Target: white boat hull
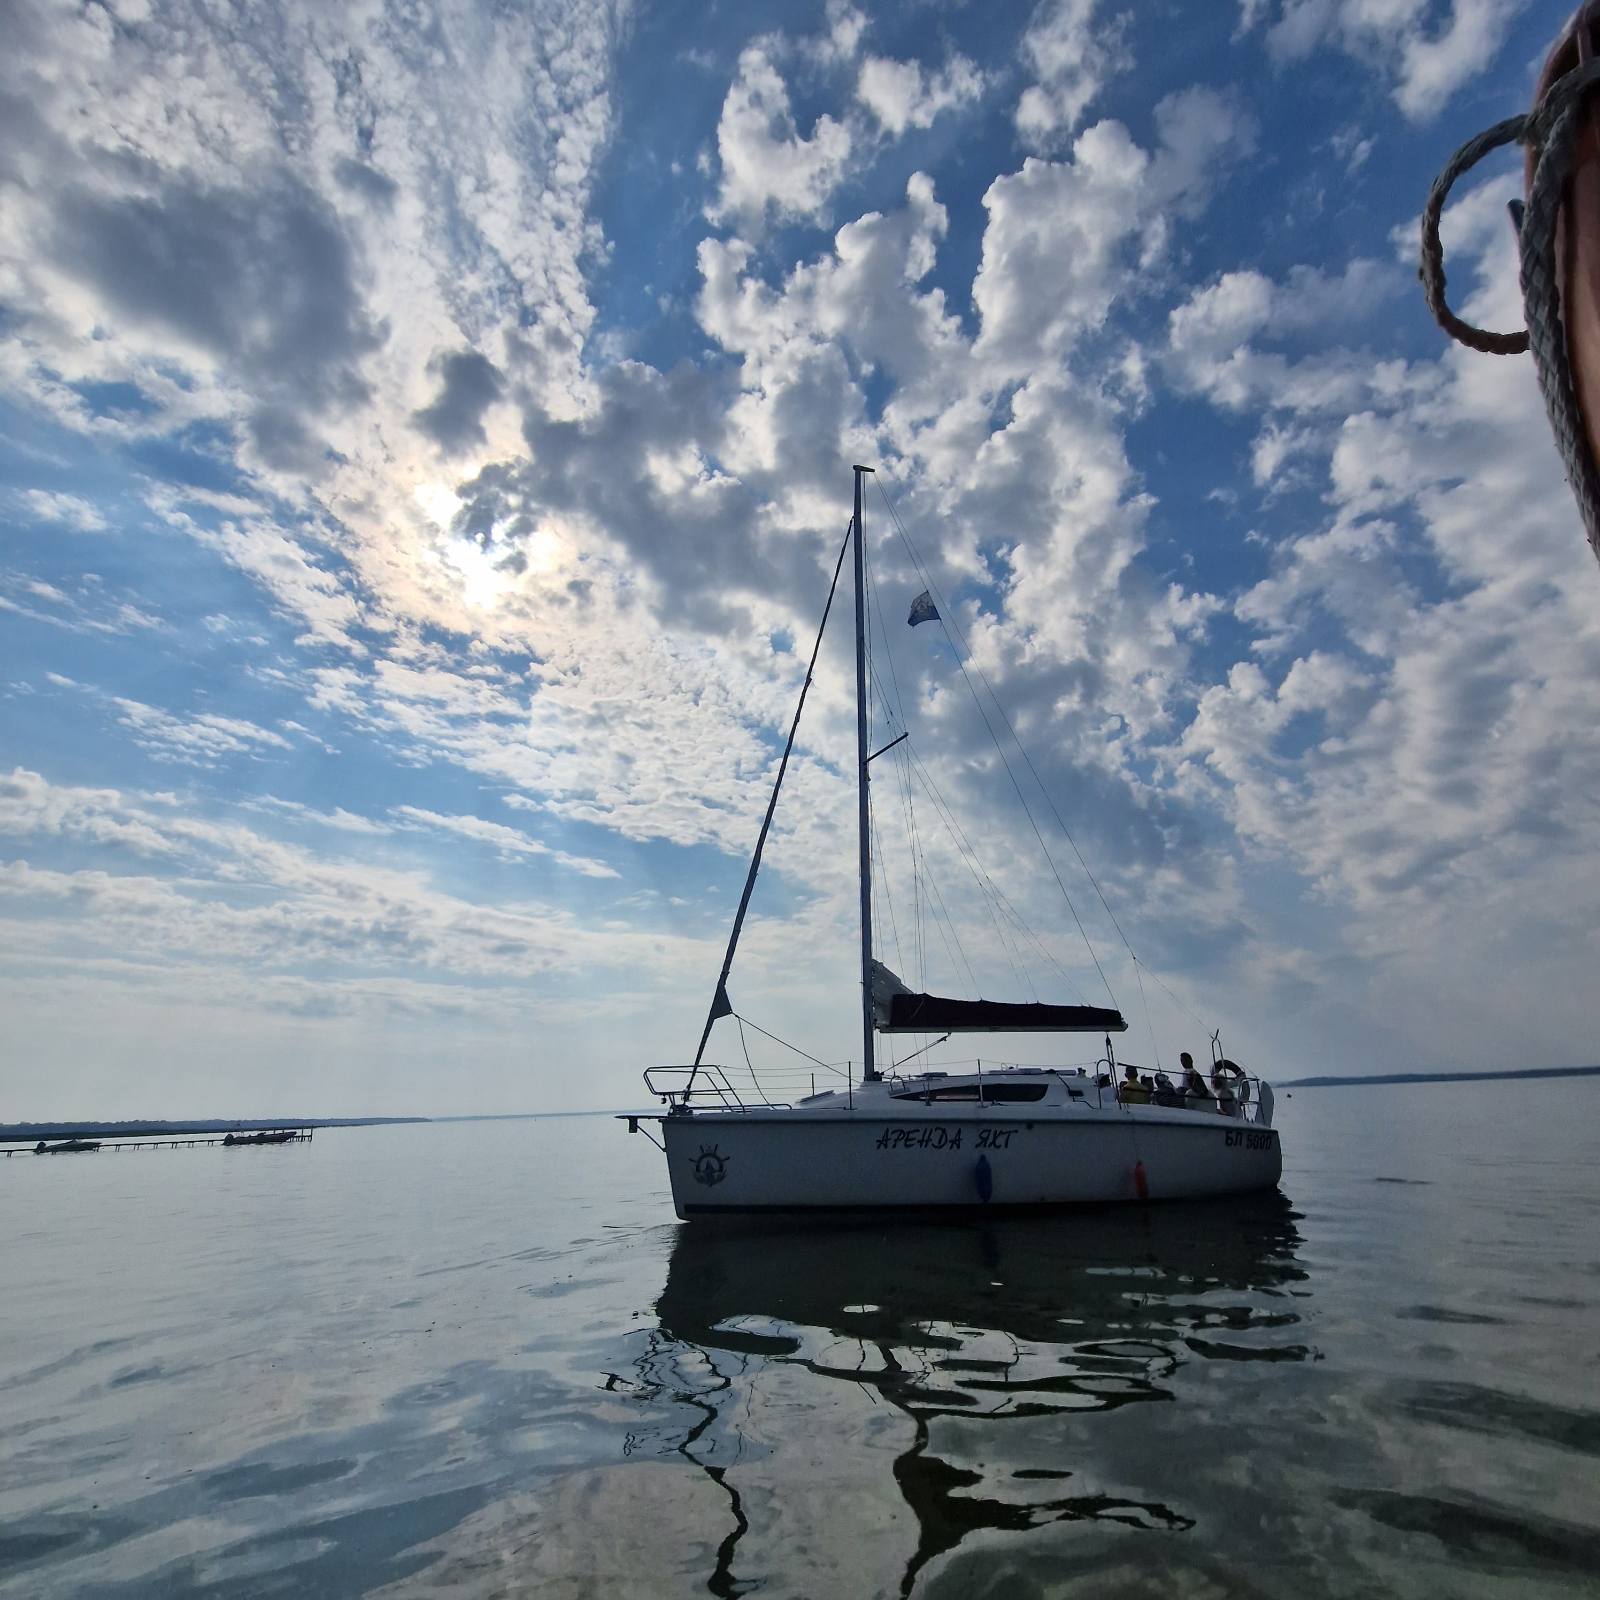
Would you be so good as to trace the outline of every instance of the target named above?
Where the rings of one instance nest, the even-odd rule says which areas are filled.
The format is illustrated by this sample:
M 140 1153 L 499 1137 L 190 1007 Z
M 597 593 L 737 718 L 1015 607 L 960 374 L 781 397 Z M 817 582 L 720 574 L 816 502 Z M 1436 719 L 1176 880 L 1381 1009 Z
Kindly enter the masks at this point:
M 864 1111 L 828 1116 L 789 1111 L 699 1111 L 660 1117 L 675 1210 L 679 1217 L 768 1212 L 935 1210 L 1002 1210 L 1222 1195 L 1274 1188 L 1281 1178 L 1282 1158 L 1277 1131 L 1244 1119 L 1150 1107 L 1076 1109 L 1069 1114 L 1009 1116 L 990 1108 L 977 1115 L 915 1104 L 888 1112 Z

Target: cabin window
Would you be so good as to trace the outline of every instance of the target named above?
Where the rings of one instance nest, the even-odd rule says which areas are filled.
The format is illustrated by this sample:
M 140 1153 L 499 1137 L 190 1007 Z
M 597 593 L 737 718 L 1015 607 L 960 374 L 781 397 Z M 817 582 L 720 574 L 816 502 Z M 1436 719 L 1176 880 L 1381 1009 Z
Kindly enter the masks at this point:
M 983 1085 L 982 1100 L 984 1104 L 1010 1104 L 1036 1102 L 1044 1098 L 1048 1090 L 1048 1084 L 995 1083 Z M 980 1098 L 977 1084 L 962 1084 L 898 1091 L 893 1098 L 940 1103 L 958 1102 L 975 1104 Z
M 984 1098 L 987 1103 L 1017 1103 L 1036 1102 L 1043 1099 L 1049 1085 L 1042 1083 L 1031 1084 L 1008 1083 L 997 1083 L 984 1086 Z

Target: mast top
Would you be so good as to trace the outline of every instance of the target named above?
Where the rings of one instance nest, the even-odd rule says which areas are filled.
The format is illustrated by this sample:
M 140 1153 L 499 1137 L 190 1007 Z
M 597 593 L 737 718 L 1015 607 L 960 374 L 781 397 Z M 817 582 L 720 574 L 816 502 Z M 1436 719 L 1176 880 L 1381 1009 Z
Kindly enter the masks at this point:
M 875 473 L 875 467 L 857 464 L 853 466 L 853 471 L 859 473 Z

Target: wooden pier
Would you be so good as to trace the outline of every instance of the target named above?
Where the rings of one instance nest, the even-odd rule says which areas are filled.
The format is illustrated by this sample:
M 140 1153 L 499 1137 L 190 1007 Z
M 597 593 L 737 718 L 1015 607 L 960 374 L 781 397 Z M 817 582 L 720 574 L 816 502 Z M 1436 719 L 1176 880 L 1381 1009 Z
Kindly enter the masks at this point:
M 15 1155 L 96 1153 L 103 1151 L 172 1149 L 206 1146 L 225 1146 L 233 1148 L 274 1146 L 311 1141 L 316 1128 L 304 1126 L 263 1129 L 218 1130 L 196 1135 L 168 1136 L 155 1134 L 139 1137 L 95 1139 L 92 1134 L 74 1136 L 93 1143 L 94 1148 L 73 1149 L 70 1136 L 60 1136 L 30 1143 L 19 1143 L 0 1149 L 0 1156 L 8 1158 Z

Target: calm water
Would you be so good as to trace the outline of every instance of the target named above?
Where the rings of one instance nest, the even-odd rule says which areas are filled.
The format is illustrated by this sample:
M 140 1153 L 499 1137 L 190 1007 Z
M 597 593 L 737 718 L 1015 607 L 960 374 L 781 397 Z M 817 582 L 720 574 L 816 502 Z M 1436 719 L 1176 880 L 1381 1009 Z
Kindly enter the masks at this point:
M 26 1595 L 901 1596 L 1594 1595 L 1600 1562 L 1600 1189 L 1594 1170 L 1600 1081 L 1566 1084 L 1302 1091 L 1278 1103 L 1288 1163 L 1282 1196 L 985 1225 L 855 1227 L 712 1235 L 673 1222 L 659 1153 L 603 1118 L 326 1131 L 311 1145 L 0 1161 L 0 1593 Z

